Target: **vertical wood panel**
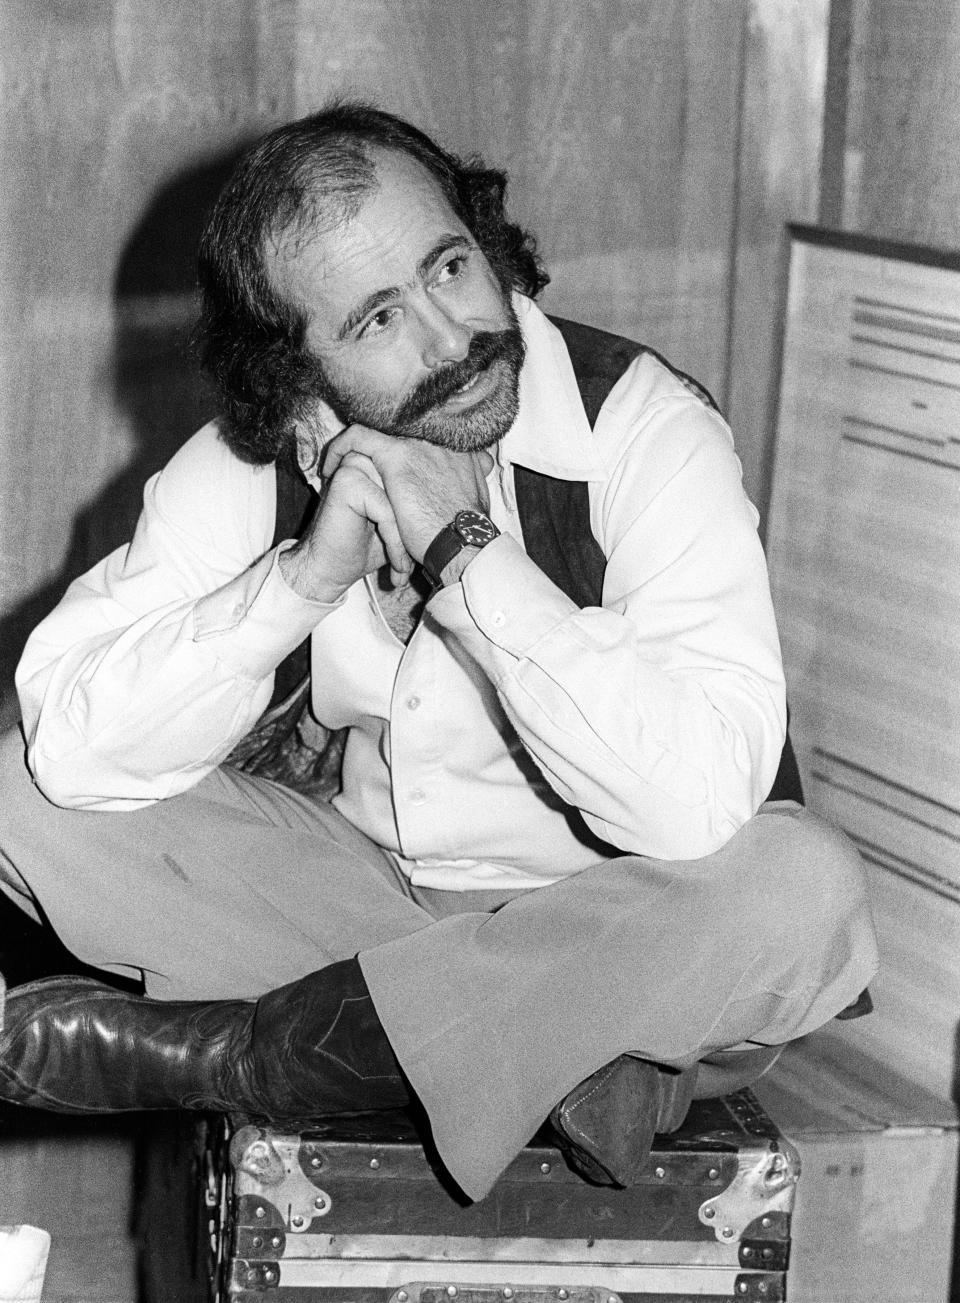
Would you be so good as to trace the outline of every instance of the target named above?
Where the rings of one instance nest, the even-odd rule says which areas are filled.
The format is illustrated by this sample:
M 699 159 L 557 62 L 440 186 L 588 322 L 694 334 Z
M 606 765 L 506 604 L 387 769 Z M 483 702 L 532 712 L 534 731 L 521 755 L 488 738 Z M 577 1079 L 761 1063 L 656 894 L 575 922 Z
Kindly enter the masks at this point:
M 819 223 L 835 229 L 842 225 L 843 215 L 846 140 L 849 103 L 850 64 L 853 35 L 853 0 L 831 0 L 825 97 Z
M 69 4 L 11 0 L 0 17 L 2 207 L 0 211 L 0 349 L 0 674 L 6 687 L 25 634 L 62 591 L 66 581 L 128 535 L 144 480 L 211 410 L 183 353 L 191 319 L 192 260 L 183 247 L 196 234 L 198 189 L 185 183 L 182 172 L 291 110 L 289 53 L 264 59 L 259 52 L 262 13 L 275 7 L 249 0 L 231 5 L 198 3 L 185 23 L 183 5 L 139 0 L 82 0 Z
M 815 220 L 817 214 L 830 0 L 810 0 L 801 6 L 790 0 L 751 0 L 741 127 L 739 197 L 734 251 L 733 300 L 725 401 L 736 438 L 748 491 L 763 513 L 768 498 L 787 249 L 785 222 Z
M 956 146 L 960 135 L 960 9 L 954 0 L 857 0 L 854 11 L 854 47 L 851 53 L 850 117 L 848 147 L 855 167 L 850 177 L 845 226 L 875 235 L 960 249 L 960 171 Z
M 728 248 L 733 224 L 737 93 L 744 4 L 693 4 L 608 5 L 612 30 L 601 42 L 599 16 L 572 9 L 571 28 L 555 47 L 554 65 L 537 66 L 535 41 L 529 62 L 532 99 L 526 134 L 533 147 L 520 169 L 524 194 L 530 196 L 555 279 L 544 301 L 556 310 L 634 336 L 655 345 L 714 389 L 720 384 L 724 354 Z M 536 133 L 536 119 L 553 123 L 551 132 Z

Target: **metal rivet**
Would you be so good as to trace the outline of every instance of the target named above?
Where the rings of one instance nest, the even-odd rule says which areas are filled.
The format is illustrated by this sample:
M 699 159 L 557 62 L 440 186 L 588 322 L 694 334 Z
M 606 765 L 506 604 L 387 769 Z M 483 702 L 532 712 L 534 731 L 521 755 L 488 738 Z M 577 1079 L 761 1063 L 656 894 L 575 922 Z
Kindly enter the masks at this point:
M 744 1258 L 749 1258 L 753 1256 L 753 1251 L 752 1247 L 748 1246 L 744 1246 L 742 1252 Z
M 314 1203 L 317 1209 L 321 1209 L 325 1208 L 327 1204 L 327 1199 L 322 1195 L 318 1195 L 315 1199 Z
M 272 1268 L 268 1268 L 264 1273 L 264 1278 L 267 1283 L 274 1283 L 278 1278 L 277 1273 Z
M 761 1256 L 766 1260 L 772 1259 L 774 1255 L 773 1249 L 770 1247 L 763 1248 Z
M 458 1293 L 458 1288 L 454 1285 L 449 1285 L 446 1289 L 446 1294 L 450 1297 L 456 1297 Z
M 552 1171 L 552 1165 L 548 1162 L 543 1162 L 540 1166 L 540 1170 L 542 1174 L 547 1175 Z
M 730 1227 L 723 1227 L 721 1230 L 721 1236 L 726 1239 L 733 1238 L 735 1231 Z
M 506 1299 L 512 1299 L 514 1295 L 514 1292 L 512 1288 L 507 1286 L 502 1289 L 502 1296 Z
M 558 1292 L 558 1298 L 561 1300 L 565 1300 L 569 1299 L 569 1293 L 566 1289 L 562 1288 Z
M 709 1219 L 713 1219 L 716 1214 L 716 1210 L 713 1206 L 709 1206 L 703 1209 L 703 1214 L 704 1218 Z
M 263 1237 L 258 1235 L 253 1237 L 252 1242 L 253 1247 L 258 1249 L 262 1247 L 264 1242 Z
M 271 1246 L 276 1249 L 280 1248 L 282 1244 L 282 1237 L 278 1234 L 274 1234 L 271 1238 Z
M 380 1169 L 381 1163 L 379 1158 L 374 1157 L 370 1161 L 369 1165 L 371 1169 L 376 1170 Z
M 658 1166 L 655 1170 L 655 1176 L 659 1179 L 663 1179 L 666 1174 L 665 1168 Z
M 248 1284 L 255 1286 L 259 1281 L 259 1274 L 256 1268 L 252 1268 L 248 1270 L 246 1278 Z
M 766 1295 L 768 1291 L 768 1287 L 765 1281 L 759 1282 L 757 1287 L 758 1293 L 762 1295 Z
M 746 1282 L 740 1282 L 738 1286 L 738 1292 L 742 1294 L 746 1294 L 748 1290 L 748 1286 Z
M 409 1296 L 406 1290 L 400 1290 L 397 1294 L 397 1303 L 408 1303 Z
M 311 1157 L 310 1164 L 311 1168 L 316 1169 L 314 1170 L 321 1168 L 323 1164 L 323 1158 L 319 1155 L 315 1155 Z
M 720 1174 L 719 1169 L 715 1168 L 711 1168 L 708 1172 L 708 1180 L 714 1180 L 718 1179 Z
M 261 1206 L 257 1206 L 255 1210 L 255 1215 L 258 1219 L 262 1219 L 266 1217 L 266 1211 L 265 1207 Z
M 305 1217 L 298 1215 L 291 1218 L 293 1226 L 300 1227 L 305 1224 Z
M 762 1217 L 761 1222 L 761 1226 L 765 1228 L 769 1228 L 772 1224 L 772 1218 L 767 1215 Z

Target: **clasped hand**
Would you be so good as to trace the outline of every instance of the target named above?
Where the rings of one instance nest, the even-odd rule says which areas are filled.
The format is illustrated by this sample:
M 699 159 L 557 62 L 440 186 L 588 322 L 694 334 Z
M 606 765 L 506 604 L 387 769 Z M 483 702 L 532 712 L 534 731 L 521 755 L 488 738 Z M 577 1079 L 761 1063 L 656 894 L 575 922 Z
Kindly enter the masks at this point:
M 357 579 L 389 563 L 395 584 L 408 574 L 443 527 L 464 507 L 487 511 L 489 500 L 486 478 L 494 462 L 489 452 L 454 452 L 419 439 L 396 437 L 354 424 L 332 439 L 323 450 L 320 461 L 323 487 L 317 511 L 302 539 L 281 556 L 281 568 L 287 582 L 299 593 L 316 601 L 335 602 Z

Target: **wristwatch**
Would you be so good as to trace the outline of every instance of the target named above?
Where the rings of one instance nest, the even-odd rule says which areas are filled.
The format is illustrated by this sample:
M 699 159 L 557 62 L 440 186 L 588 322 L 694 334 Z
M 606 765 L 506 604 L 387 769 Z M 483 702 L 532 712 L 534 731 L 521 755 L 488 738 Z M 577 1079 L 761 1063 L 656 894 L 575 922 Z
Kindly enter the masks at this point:
M 442 586 L 441 574 L 445 567 L 466 547 L 482 548 L 500 534 L 500 530 L 484 513 L 471 509 L 465 509 L 458 512 L 451 523 L 444 527 L 428 547 L 422 561 L 422 568 L 434 587 Z

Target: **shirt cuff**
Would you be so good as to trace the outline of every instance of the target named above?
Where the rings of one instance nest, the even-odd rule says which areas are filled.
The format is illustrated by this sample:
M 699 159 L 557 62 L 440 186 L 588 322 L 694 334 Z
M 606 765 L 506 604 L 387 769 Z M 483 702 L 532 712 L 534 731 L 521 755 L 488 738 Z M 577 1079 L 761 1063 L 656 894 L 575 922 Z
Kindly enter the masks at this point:
M 430 604 L 431 615 L 452 632 L 467 640 L 478 631 L 492 644 L 516 658 L 522 657 L 559 624 L 579 610 L 576 604 L 545 575 L 510 535 L 502 534 L 485 546 L 464 570 L 459 583 L 437 591 Z
M 343 603 L 343 596 L 334 603 L 316 602 L 297 594 L 283 578 L 278 562 L 280 552 L 293 545 L 291 540 L 273 549 L 235 579 L 197 601 L 194 607 L 194 641 L 210 644 L 219 658 L 238 672 L 254 680 L 261 680 L 274 671 L 281 660 L 303 642 L 324 617 Z

